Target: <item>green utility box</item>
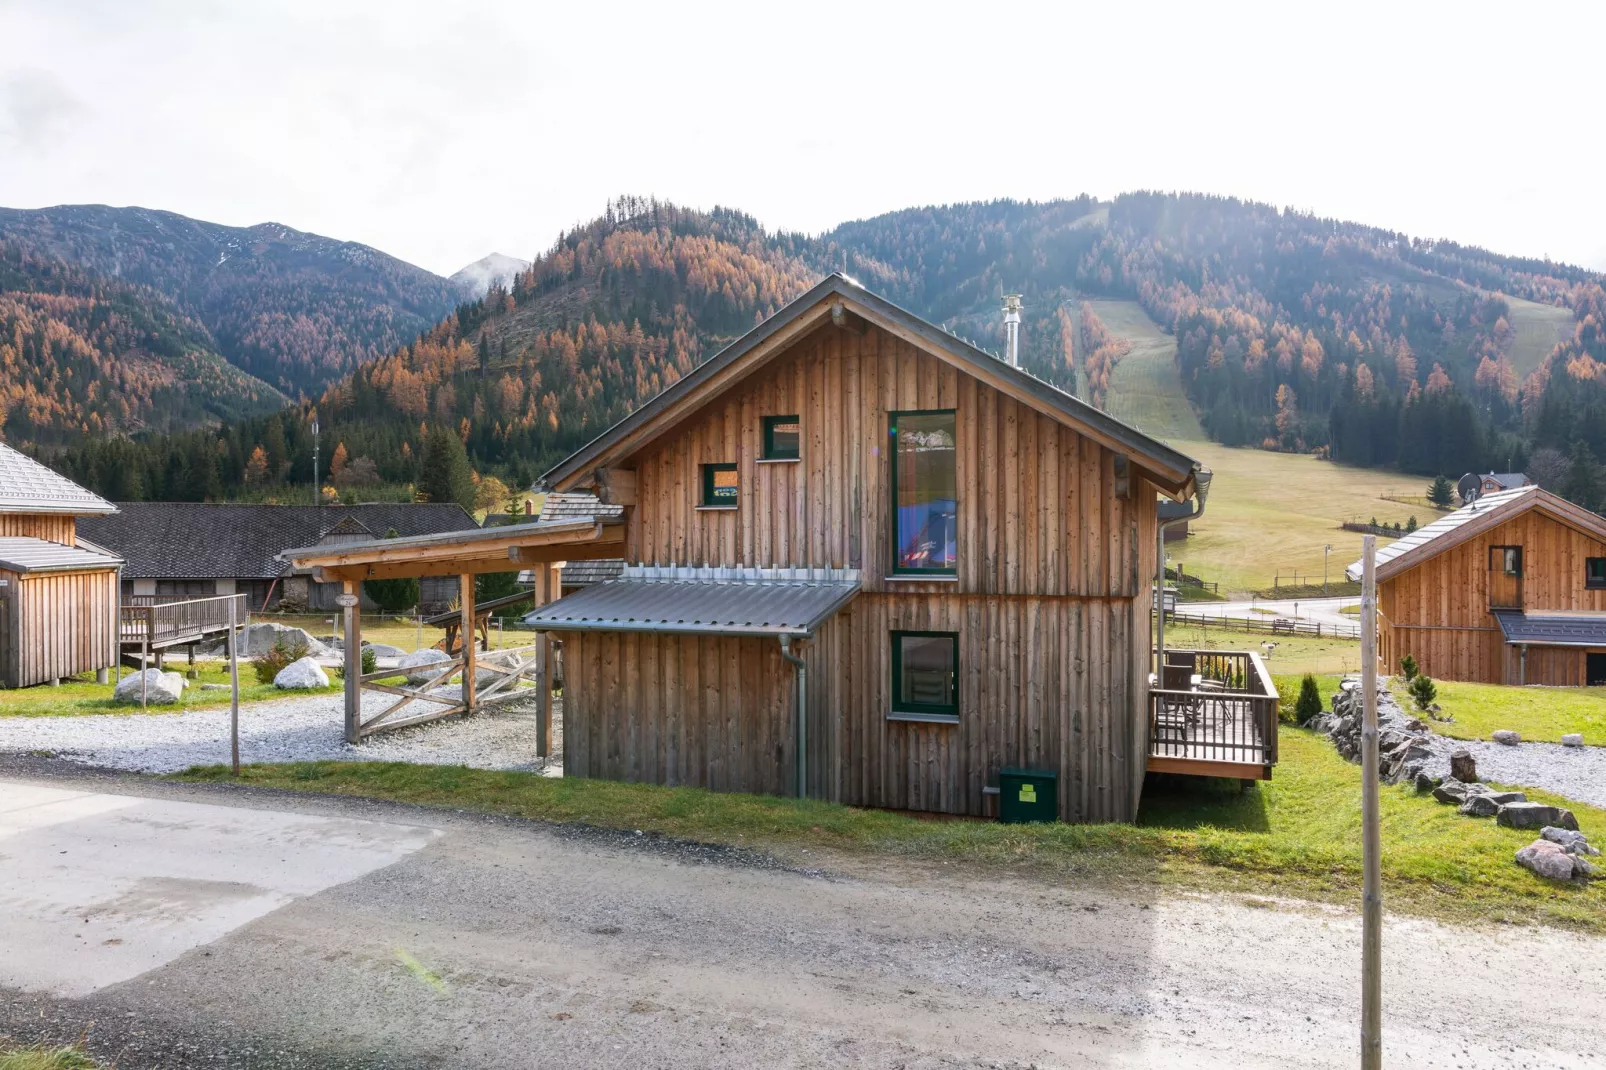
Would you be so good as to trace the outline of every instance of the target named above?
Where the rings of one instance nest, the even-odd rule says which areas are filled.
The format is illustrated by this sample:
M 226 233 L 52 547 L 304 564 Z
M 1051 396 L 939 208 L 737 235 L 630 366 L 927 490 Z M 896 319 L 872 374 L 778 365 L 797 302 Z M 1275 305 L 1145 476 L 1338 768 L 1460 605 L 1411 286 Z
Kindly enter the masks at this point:
M 1001 770 L 999 778 L 999 820 L 1004 823 L 1052 822 L 1058 821 L 1057 776 L 1056 771 L 1008 768 Z

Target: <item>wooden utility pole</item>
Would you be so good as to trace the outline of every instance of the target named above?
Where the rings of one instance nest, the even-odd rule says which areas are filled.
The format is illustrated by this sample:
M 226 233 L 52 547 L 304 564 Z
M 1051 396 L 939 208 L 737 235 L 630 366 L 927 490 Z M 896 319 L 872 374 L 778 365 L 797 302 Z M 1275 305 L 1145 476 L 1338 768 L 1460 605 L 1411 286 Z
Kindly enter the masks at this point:
M 237 599 L 233 596 L 229 597 L 229 622 L 228 647 L 231 687 L 231 763 L 233 775 L 238 776 L 240 772 L 239 727 L 239 686 L 237 648 L 238 643 L 237 632 L 236 607 Z
M 1379 744 L 1377 704 L 1376 537 L 1369 534 L 1363 537 L 1362 626 L 1362 666 L 1363 714 L 1361 740 L 1362 786 L 1363 903 L 1361 1070 L 1382 1070 L 1381 1004 L 1381 934 L 1382 912 L 1379 800 Z

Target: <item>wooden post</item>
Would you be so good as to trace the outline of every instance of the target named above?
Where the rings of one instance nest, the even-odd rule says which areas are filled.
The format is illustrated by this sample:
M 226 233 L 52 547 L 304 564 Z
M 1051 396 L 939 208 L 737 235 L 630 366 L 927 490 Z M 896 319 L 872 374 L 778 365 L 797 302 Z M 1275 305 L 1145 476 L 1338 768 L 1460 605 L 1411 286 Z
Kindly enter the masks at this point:
M 359 583 L 346 577 L 342 582 L 342 593 L 337 600 L 344 610 L 344 656 L 345 664 L 344 687 L 345 737 L 348 743 L 355 744 L 360 742 L 361 708 L 361 639 Z
M 472 712 L 476 704 L 475 688 L 476 656 L 477 641 L 475 623 L 475 576 L 471 573 L 462 573 L 460 577 L 460 623 L 459 634 L 463 657 L 463 667 L 461 691 L 462 700 L 467 710 Z
M 1363 1070 L 1381 1070 L 1381 926 L 1382 912 L 1379 807 L 1379 749 L 1377 705 L 1376 610 L 1375 535 L 1363 537 L 1362 644 L 1362 671 L 1363 707 L 1361 762 L 1362 766 L 1363 928 L 1361 1063 Z
M 148 694 L 148 678 L 145 673 L 149 666 L 149 656 L 150 640 L 153 626 L 154 610 L 148 606 L 145 613 L 145 627 L 142 645 L 140 671 L 141 675 L 141 709 L 147 708 Z
M 240 771 L 239 734 L 239 680 L 238 676 L 236 602 L 232 597 L 229 602 L 229 620 L 228 649 L 231 689 L 231 762 L 233 774 L 237 777 Z
M 543 758 L 550 756 L 552 735 L 552 701 L 554 660 L 550 632 L 541 632 L 538 637 L 536 654 L 538 666 L 539 702 L 537 755 Z M 536 566 L 535 607 L 539 608 L 557 600 L 561 593 L 561 564 Z

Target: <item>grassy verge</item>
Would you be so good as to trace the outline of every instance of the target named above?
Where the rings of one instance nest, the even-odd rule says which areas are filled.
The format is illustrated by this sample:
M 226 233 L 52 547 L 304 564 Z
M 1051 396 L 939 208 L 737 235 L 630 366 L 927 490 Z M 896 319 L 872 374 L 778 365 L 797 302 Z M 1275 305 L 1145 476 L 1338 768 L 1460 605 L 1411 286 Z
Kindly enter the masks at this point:
M 1342 761 L 1325 741 L 1302 730 L 1283 729 L 1277 778 L 1246 794 L 1235 783 L 1184 778 L 1151 778 L 1138 824 L 1014 826 L 974 821 L 940 822 L 819 802 L 452 767 L 332 762 L 248 766 L 238 782 L 296 791 L 383 798 L 430 806 L 480 810 L 559 822 L 576 822 L 756 848 L 789 858 L 835 851 L 853 856 L 938 861 L 984 870 L 1002 868 L 1045 879 L 1088 878 L 1133 887 L 1147 885 L 1279 895 L 1356 905 L 1361 879 L 1358 767 Z M 1386 894 L 1391 911 L 1466 921 L 1534 922 L 1606 933 L 1606 881 L 1587 887 L 1549 884 L 1514 865 L 1512 854 L 1534 837 L 1457 813 L 1401 786 L 1383 790 Z M 1606 811 L 1572 805 L 1586 834 L 1606 835 Z M 175 775 L 174 779 L 196 782 L 232 782 L 228 769 L 210 766 Z
M 1358 671 L 1360 667 L 1360 645 L 1357 640 L 1326 637 L 1320 639 L 1304 636 L 1275 635 L 1264 631 L 1251 632 L 1224 625 L 1168 624 L 1165 631 L 1167 648 L 1224 649 L 1264 651 L 1264 644 L 1273 642 L 1277 645 L 1265 659 L 1268 667 L 1274 674 L 1311 673 L 1326 674 Z
M 1461 739 L 1488 739 L 1495 730 L 1508 729 L 1518 731 L 1524 740 L 1558 742 L 1563 734 L 1582 733 L 1587 745 L 1606 745 L 1606 688 L 1522 687 L 1436 680 L 1439 706 L 1454 721 L 1433 723 L 1434 733 Z M 1396 678 L 1392 688 L 1404 708 L 1413 708 L 1404 684 Z
M 229 705 L 229 691 L 205 690 L 196 685 L 203 683 L 227 684 L 229 680 L 227 664 L 212 662 L 197 662 L 199 677 L 185 690 L 179 703 L 166 706 L 153 705 L 143 710 L 139 706 L 112 702 L 113 684 L 95 684 L 92 674 L 67 680 L 59 687 L 42 686 L 11 690 L 0 690 L 0 717 L 22 717 L 112 715 L 147 712 L 176 712 L 183 709 L 203 709 Z M 326 689 L 290 692 L 278 689 L 271 684 L 258 683 L 248 663 L 240 664 L 240 687 L 242 704 L 299 696 L 341 693 L 340 681 L 331 674 L 331 686 Z M 175 662 L 169 667 L 181 673 L 187 668 L 183 662 Z
M 7 1038 L 0 1037 L 0 1070 L 101 1070 L 101 1065 L 86 1054 L 79 1045 L 62 1046 L 42 1045 L 19 1045 Z

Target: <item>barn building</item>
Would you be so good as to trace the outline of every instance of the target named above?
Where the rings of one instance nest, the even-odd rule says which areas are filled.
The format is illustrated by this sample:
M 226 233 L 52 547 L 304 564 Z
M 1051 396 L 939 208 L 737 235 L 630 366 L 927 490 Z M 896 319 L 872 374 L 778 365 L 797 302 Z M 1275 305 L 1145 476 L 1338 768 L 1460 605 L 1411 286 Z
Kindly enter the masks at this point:
M 1483 496 L 1377 551 L 1379 655 L 1391 669 L 1408 653 L 1432 678 L 1504 684 L 1606 685 L 1606 520 L 1530 483 Z M 1352 580 L 1361 578 L 1360 561 L 1345 570 Z
M 117 659 L 119 557 L 77 536 L 78 519 L 115 513 L 115 506 L 9 446 L 0 443 L 0 686 L 14 688 L 52 682 L 90 671 L 103 676 Z

